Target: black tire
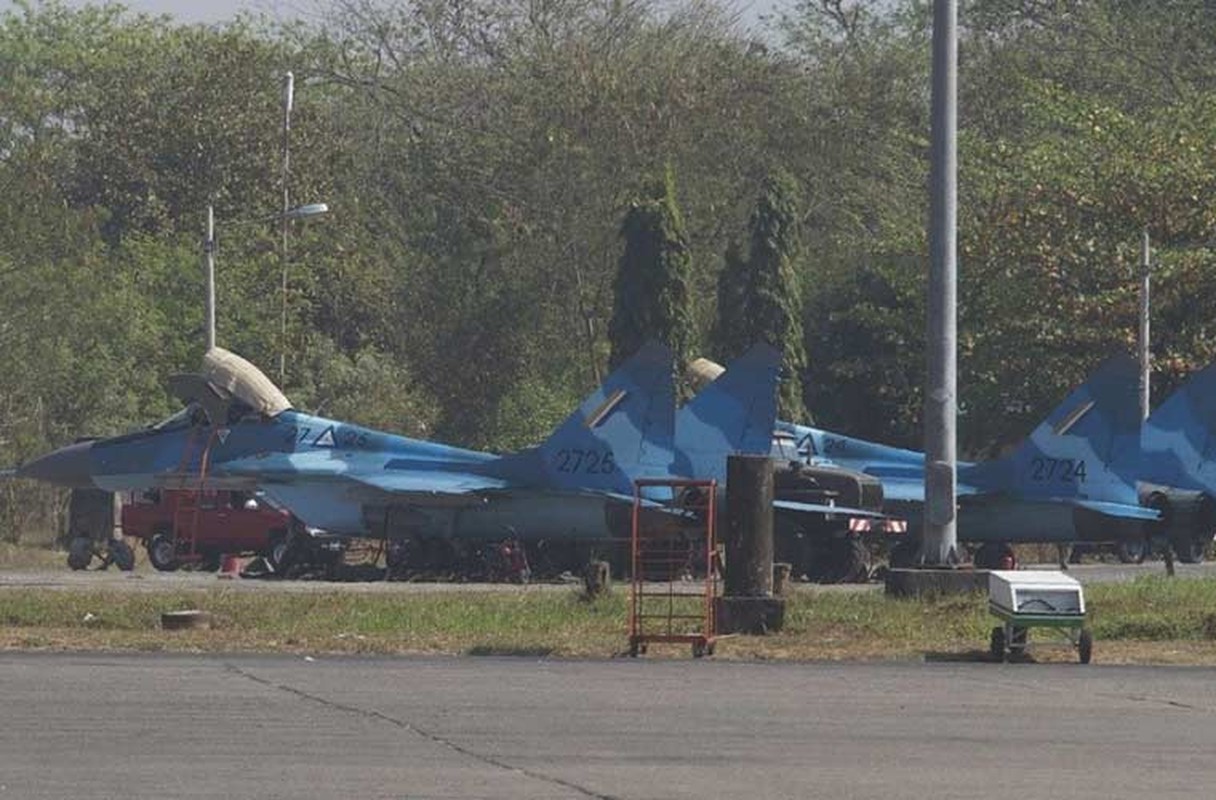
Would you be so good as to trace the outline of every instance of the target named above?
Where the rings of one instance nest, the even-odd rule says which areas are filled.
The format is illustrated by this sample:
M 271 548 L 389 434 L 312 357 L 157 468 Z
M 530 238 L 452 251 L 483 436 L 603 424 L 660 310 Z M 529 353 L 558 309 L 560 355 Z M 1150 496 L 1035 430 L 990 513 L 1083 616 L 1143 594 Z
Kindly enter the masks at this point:
M 890 551 L 888 562 L 891 569 L 907 569 L 915 566 L 920 547 L 920 542 L 910 539 L 906 539 L 893 546 Z
M 164 533 L 158 533 L 148 540 L 146 547 L 150 564 L 159 571 L 168 572 L 178 570 L 180 563 L 177 558 L 176 544 L 172 536 Z
M 1005 568 L 1004 560 L 1008 559 L 1016 569 L 1016 560 L 1012 548 L 1005 542 L 990 542 L 982 545 L 976 552 L 973 559 L 974 566 L 978 569 L 997 570 Z
M 114 564 L 122 571 L 128 572 L 134 570 L 135 556 L 131 547 L 127 542 L 117 539 L 112 539 L 109 543 L 109 550 L 110 556 Z
M 990 654 L 993 660 L 1000 662 L 1006 661 L 1006 646 L 1004 626 L 993 626 L 990 638 Z
M 1091 631 L 1087 628 L 1083 628 L 1080 633 L 1078 641 L 1078 656 L 1081 664 L 1089 664 L 1092 658 L 1093 640 Z
M 93 554 L 93 545 L 91 540 L 86 537 L 74 537 L 69 546 L 67 561 L 68 566 L 75 571 L 86 569 L 91 561 Z
M 823 545 L 813 548 L 811 561 L 807 566 L 807 574 L 812 582 L 824 584 L 833 584 L 855 582 L 863 582 L 868 579 L 868 550 L 860 538 L 843 538 L 832 540 Z
M 1181 534 L 1172 538 L 1170 543 L 1179 561 L 1188 564 L 1195 564 L 1202 563 L 1207 542 L 1205 537 Z
M 287 566 L 290 544 L 288 532 L 284 530 L 272 531 L 269 537 L 268 547 L 265 557 L 267 563 L 276 574 L 284 571 Z
M 707 654 L 708 648 L 705 642 L 701 641 L 695 641 L 692 645 L 692 656 L 697 659 L 702 658 Z
M 1115 549 L 1116 555 L 1120 562 L 1126 564 L 1138 564 L 1144 561 L 1150 548 L 1146 539 L 1126 539 L 1118 542 Z

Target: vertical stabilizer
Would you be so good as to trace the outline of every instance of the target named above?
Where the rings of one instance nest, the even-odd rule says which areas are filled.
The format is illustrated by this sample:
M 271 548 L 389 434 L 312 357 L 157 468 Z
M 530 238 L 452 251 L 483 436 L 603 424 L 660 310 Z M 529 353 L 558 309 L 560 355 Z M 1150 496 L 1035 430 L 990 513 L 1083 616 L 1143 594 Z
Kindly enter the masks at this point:
M 674 393 L 672 372 L 673 356 L 668 347 L 651 341 L 624 363 L 564 421 L 550 437 L 536 449 L 506 459 L 505 464 L 520 477 L 528 470 L 540 470 L 547 485 L 564 489 L 580 489 L 632 493 L 634 478 L 646 475 L 667 474 L 672 460 Z
M 1135 505 L 1137 501 L 1133 474 L 1139 459 L 1140 417 L 1138 390 L 1139 371 L 1136 362 L 1127 355 L 1119 355 L 1106 360 L 1089 380 L 1073 391 L 1032 433 L 1011 456 L 994 461 L 981 463 L 960 471 L 960 481 L 986 491 L 1008 492 L 1030 499 L 1088 499 Z
M 1201 489 L 1209 491 L 1216 489 L 1216 464 L 1211 463 L 1216 456 L 1216 363 L 1195 373 L 1151 414 L 1142 429 L 1143 477 L 1154 483 L 1188 489 Z
M 767 344 L 757 344 L 741 357 L 730 364 L 724 373 L 704 388 L 677 412 L 675 426 L 676 471 L 685 477 L 725 479 L 727 456 L 731 454 L 751 454 L 766 455 L 771 452 L 776 419 L 776 392 L 782 353 Z

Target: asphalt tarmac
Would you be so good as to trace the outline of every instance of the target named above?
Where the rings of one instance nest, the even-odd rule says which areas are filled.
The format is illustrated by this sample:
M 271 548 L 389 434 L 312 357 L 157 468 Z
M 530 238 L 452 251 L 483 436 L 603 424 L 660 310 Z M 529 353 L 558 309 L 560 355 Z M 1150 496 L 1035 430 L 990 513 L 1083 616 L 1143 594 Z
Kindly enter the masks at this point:
M 493 658 L 329 658 L 156 655 L 0 654 L 0 798 L 648 798 L 1159 798 L 1207 796 L 1216 782 L 1216 681 L 1211 670 L 1044 664 L 792 664 L 662 660 L 563 661 Z

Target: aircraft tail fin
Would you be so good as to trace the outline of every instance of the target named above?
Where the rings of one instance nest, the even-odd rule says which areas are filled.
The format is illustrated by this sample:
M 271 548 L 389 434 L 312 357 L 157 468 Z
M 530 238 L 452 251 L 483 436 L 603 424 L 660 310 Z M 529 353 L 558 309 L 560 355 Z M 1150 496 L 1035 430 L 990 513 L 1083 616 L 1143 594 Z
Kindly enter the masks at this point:
M 1154 483 L 1176 486 L 1190 486 L 1197 480 L 1206 485 L 1216 485 L 1216 466 L 1212 463 L 1216 455 L 1216 362 L 1195 373 L 1154 411 L 1144 423 L 1141 444 L 1144 456 L 1144 472 L 1151 475 Z
M 1136 505 L 1134 482 L 1126 480 L 1119 473 L 1139 458 L 1140 417 L 1138 393 L 1138 365 L 1128 355 L 1118 355 L 1106 360 L 1088 380 L 1069 394 L 1012 454 L 1004 458 L 974 465 L 960 472 L 960 481 L 991 491 L 1005 491 L 1031 498 L 1091 498 Z
M 539 467 L 548 485 L 563 489 L 584 489 L 632 494 L 632 481 L 647 474 L 667 474 L 672 458 L 674 392 L 671 349 L 651 341 L 616 369 L 537 449 L 506 459 L 509 464 L 519 463 L 517 459 L 539 459 L 539 464 L 530 460 L 530 468 Z
M 776 393 L 781 361 L 781 352 L 766 344 L 758 344 L 729 365 L 727 370 L 706 386 L 677 412 L 675 426 L 676 463 L 679 474 L 692 477 L 725 479 L 727 454 L 768 455 L 771 451 L 776 418 Z

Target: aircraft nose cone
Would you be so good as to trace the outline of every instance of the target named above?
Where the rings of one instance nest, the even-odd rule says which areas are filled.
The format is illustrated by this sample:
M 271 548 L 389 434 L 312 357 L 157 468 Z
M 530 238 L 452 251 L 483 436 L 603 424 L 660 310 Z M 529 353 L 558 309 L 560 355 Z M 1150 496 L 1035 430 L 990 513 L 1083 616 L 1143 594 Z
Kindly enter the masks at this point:
M 96 488 L 92 478 L 91 442 L 80 442 L 51 452 L 17 468 L 16 473 L 18 477 L 44 481 L 68 488 Z

